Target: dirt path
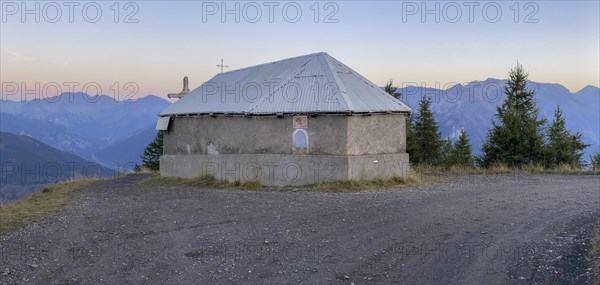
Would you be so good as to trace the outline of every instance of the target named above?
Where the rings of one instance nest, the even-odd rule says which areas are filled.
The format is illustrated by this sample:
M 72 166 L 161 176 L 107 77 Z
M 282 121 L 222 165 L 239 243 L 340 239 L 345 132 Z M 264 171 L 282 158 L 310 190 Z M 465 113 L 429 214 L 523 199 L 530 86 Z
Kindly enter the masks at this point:
M 312 193 L 307 191 L 289 192 L 251 192 L 228 190 L 201 190 L 189 187 L 139 186 L 144 175 L 133 175 L 112 181 L 104 181 L 74 194 L 74 201 L 65 211 L 41 223 L 28 227 L 0 240 L 0 283 L 79 284 L 296 284 L 391 284 L 583 284 L 591 282 L 591 270 L 585 259 L 589 246 L 589 236 L 600 215 L 600 176 L 487 176 L 461 177 L 450 183 L 410 189 L 377 191 L 349 194 Z

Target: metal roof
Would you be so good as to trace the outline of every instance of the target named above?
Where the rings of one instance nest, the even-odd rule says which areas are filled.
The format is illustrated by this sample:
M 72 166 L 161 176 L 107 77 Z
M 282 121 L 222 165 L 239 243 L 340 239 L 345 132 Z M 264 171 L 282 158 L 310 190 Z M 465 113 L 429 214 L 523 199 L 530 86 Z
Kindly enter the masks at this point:
M 195 89 L 161 112 L 158 116 L 209 114 L 269 115 L 281 113 L 349 113 L 412 112 L 409 107 L 328 54 L 321 52 L 235 70 L 219 74 Z

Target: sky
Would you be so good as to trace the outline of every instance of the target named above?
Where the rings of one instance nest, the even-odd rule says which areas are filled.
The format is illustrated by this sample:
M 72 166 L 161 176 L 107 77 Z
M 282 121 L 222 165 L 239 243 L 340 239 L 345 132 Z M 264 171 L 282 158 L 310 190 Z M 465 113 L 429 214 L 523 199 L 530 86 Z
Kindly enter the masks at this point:
M 209 1 L 77 2 L 2 1 L 0 29 L 0 69 L 1 93 L 37 93 L 47 97 L 58 91 L 86 91 L 90 94 L 100 93 L 124 99 L 154 94 L 166 98 L 166 94 L 181 91 L 183 76 L 188 76 L 192 89 L 218 74 L 221 58 L 228 67 L 226 71 L 301 55 L 324 51 L 382 87 L 391 77 L 398 86 L 415 85 L 439 87 L 489 78 L 506 78 L 510 68 L 519 63 L 529 72 L 530 79 L 538 82 L 559 83 L 574 92 L 588 85 L 600 86 L 600 1 L 479 1 L 459 2 L 423 1 L 348 1 L 326 2 L 305 1 L 287 2 L 276 1 L 264 2 Z

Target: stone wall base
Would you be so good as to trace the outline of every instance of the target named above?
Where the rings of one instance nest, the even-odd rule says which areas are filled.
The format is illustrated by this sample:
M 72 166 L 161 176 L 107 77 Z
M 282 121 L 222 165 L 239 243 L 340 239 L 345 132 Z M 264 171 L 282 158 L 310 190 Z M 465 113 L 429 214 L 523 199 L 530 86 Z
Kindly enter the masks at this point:
M 220 180 L 247 182 L 258 182 L 263 185 L 272 186 L 296 186 L 328 181 L 353 180 L 365 180 L 381 178 L 408 177 L 409 169 L 409 158 L 407 153 L 352 156 L 308 155 L 274 154 L 230 154 L 208 155 L 162 155 L 160 163 L 160 176 L 171 177 L 193 178 L 203 175 L 211 175 Z

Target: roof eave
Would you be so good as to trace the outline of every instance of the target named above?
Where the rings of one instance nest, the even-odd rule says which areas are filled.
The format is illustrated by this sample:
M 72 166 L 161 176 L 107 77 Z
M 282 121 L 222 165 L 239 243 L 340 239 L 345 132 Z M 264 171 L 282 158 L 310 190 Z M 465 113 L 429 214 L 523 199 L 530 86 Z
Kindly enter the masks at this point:
M 393 111 L 348 111 L 326 112 L 280 112 L 258 113 L 229 112 L 194 113 L 170 114 L 159 114 L 158 117 L 182 117 L 205 116 L 225 116 L 223 117 L 232 116 L 243 116 L 250 117 L 257 116 L 255 117 L 268 116 L 283 116 L 312 115 L 365 115 L 388 114 L 402 114 L 409 115 L 413 112 L 409 111 L 405 111 L 395 110 Z

